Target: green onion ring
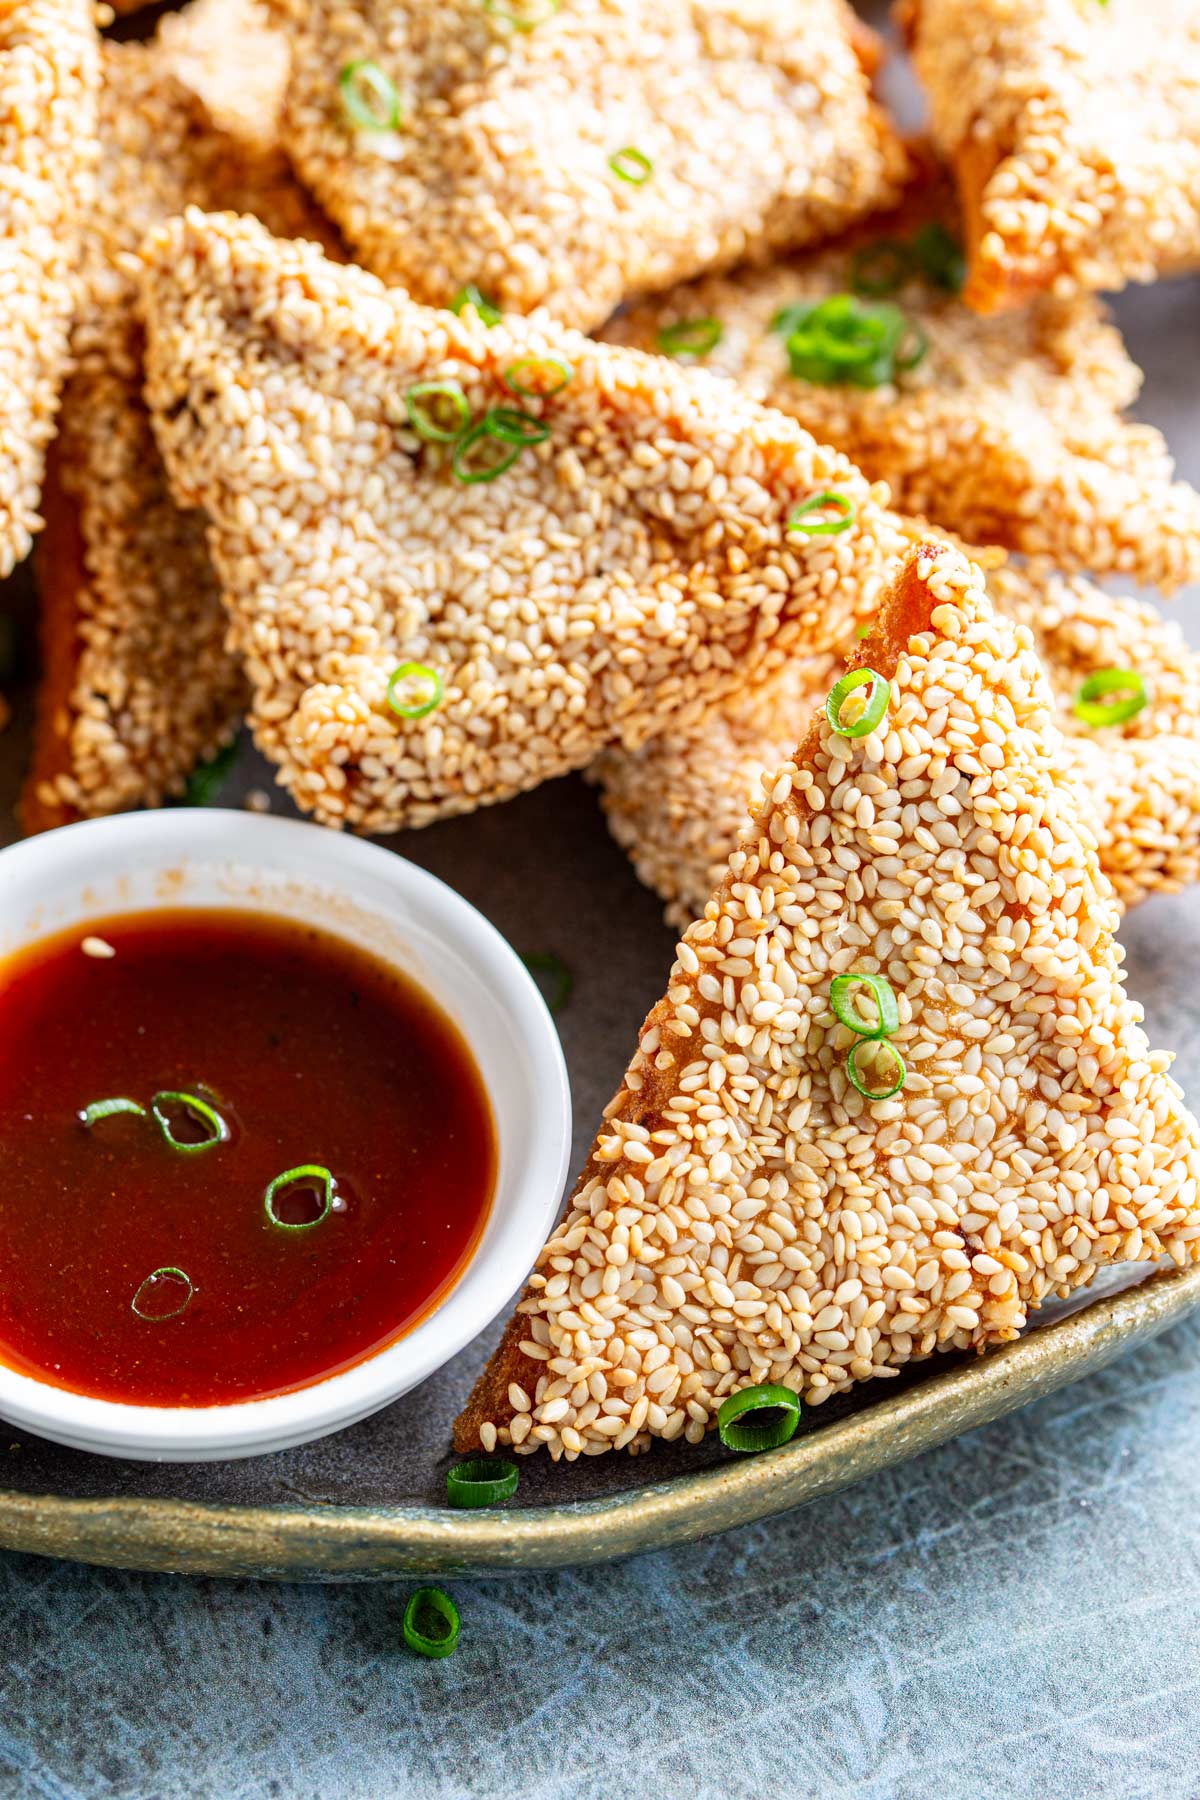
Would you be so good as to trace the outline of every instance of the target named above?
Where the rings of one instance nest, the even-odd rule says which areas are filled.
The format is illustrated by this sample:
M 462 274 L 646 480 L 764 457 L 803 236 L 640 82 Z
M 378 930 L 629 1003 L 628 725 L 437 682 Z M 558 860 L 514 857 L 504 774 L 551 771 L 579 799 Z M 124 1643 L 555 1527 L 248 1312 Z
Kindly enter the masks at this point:
M 444 683 L 440 672 L 426 664 L 411 661 L 399 665 L 389 677 L 386 696 L 389 707 L 397 716 L 411 720 L 419 720 L 431 714 L 440 704 L 444 696 Z M 405 703 L 397 699 L 397 691 L 400 686 L 411 681 L 420 681 L 429 683 L 429 693 L 426 699 Z
M 833 491 L 822 491 L 794 508 L 788 519 L 787 530 L 791 533 L 813 536 L 837 536 L 850 529 L 856 515 L 856 506 L 848 497 Z M 810 513 L 832 511 L 838 515 L 831 519 L 817 519 L 808 524 L 803 522 Z
M 349 62 L 342 70 L 338 82 L 343 110 L 349 123 L 357 129 L 372 131 L 395 131 L 403 121 L 403 110 L 395 86 L 377 63 L 368 58 Z
M 796 304 L 781 310 L 773 319 L 771 329 L 783 333 L 792 377 L 823 385 L 849 384 L 869 389 L 895 380 L 896 376 L 917 366 L 929 348 L 924 333 L 896 306 L 887 300 L 867 305 L 851 292 L 831 296 L 817 304 Z
M 403 1633 L 407 1645 L 420 1655 L 432 1658 L 442 1658 L 451 1655 L 457 1646 L 460 1630 L 460 1615 L 454 1602 L 440 1588 L 420 1588 L 409 1598 L 403 1617 Z
M 195 1154 L 205 1152 L 228 1140 L 230 1136 L 229 1126 L 217 1110 L 205 1100 L 189 1092 L 164 1090 L 154 1094 L 151 1109 L 165 1141 L 172 1149 L 185 1154 Z M 166 1110 L 167 1104 L 174 1104 L 196 1117 L 209 1129 L 211 1136 L 194 1143 L 189 1143 L 176 1137 Z
M 518 408 L 510 407 L 489 408 L 482 422 L 491 434 L 503 442 L 521 447 L 531 446 L 545 441 L 550 435 L 550 426 L 536 416 Z
M 211 804 L 230 773 L 239 755 L 240 747 L 236 736 L 212 756 L 195 768 L 188 779 L 181 798 L 181 804 L 187 806 L 200 806 Z
M 563 0 L 526 0 L 526 4 L 501 4 L 501 0 L 483 0 L 483 11 L 520 33 L 528 33 L 554 16 L 561 10 Z
M 467 284 L 460 288 L 450 303 L 450 310 L 460 316 L 468 306 L 474 309 L 484 326 L 489 328 L 499 323 L 502 317 L 501 311 L 481 293 L 478 287 L 473 284 Z
M 470 404 L 458 380 L 448 379 L 416 382 L 405 393 L 405 404 L 408 420 L 417 435 L 429 442 L 442 443 L 455 442 L 470 423 Z
M 861 1095 L 871 1101 L 881 1101 L 892 1097 L 904 1087 L 906 1080 L 906 1066 L 900 1053 L 888 1038 L 860 1038 L 852 1047 L 847 1057 L 846 1067 L 851 1083 Z M 867 1086 L 858 1071 L 857 1061 L 859 1053 L 868 1047 L 882 1049 L 893 1058 L 897 1072 L 895 1081 L 891 1086 L 880 1090 L 873 1090 Z
M 519 1472 L 516 1463 L 508 1460 L 480 1458 L 460 1462 L 447 1472 L 447 1490 L 450 1506 L 460 1509 L 478 1509 L 508 1500 L 516 1492 L 519 1481 Z
M 856 628 L 855 635 L 857 641 L 862 642 L 867 640 L 871 634 L 872 626 L 868 623 L 863 623 Z
M 175 1266 L 162 1266 L 151 1272 L 138 1287 L 131 1303 L 131 1309 L 136 1316 L 148 1322 L 165 1322 L 178 1316 L 185 1310 L 195 1292 L 193 1283 L 183 1270 Z M 162 1276 L 174 1278 L 186 1283 L 187 1291 L 180 1303 L 169 1312 L 153 1313 L 145 1311 L 139 1304 L 145 1290 Z
M 1084 723 L 1093 728 L 1123 724 L 1136 716 L 1148 704 L 1150 696 L 1146 679 L 1136 671 L 1113 668 L 1107 668 L 1095 672 L 1084 680 L 1076 692 L 1072 708 L 1074 715 Z M 1110 695 L 1124 695 L 1120 698 L 1105 699 Z
M 320 1165 L 302 1165 L 286 1171 L 272 1180 L 264 1192 L 264 1209 L 271 1224 L 280 1229 L 291 1231 L 307 1230 L 323 1222 L 332 1210 L 335 1192 L 335 1179 L 328 1169 Z M 278 1217 L 274 1209 L 277 1195 L 284 1189 L 301 1183 L 317 1185 L 322 1189 L 323 1203 L 321 1212 L 312 1220 L 289 1222 Z
M 660 329 L 657 335 L 658 348 L 665 354 L 672 355 L 688 354 L 699 357 L 709 354 L 722 340 L 724 328 L 720 321 L 711 317 L 700 317 L 684 320 Z
M 926 279 L 935 285 L 955 294 L 960 293 L 966 278 L 966 260 L 960 243 L 944 225 L 935 221 L 924 226 L 915 234 L 912 244 L 912 253 Z
M 490 415 L 486 416 L 472 426 L 458 439 L 452 459 L 452 471 L 455 478 L 465 486 L 494 480 L 512 467 L 522 453 L 522 445 L 505 439 L 492 430 Z M 476 452 L 498 443 L 506 446 L 504 454 L 489 462 L 480 460 Z
M 836 682 L 827 699 L 825 709 L 827 718 L 833 730 L 839 735 L 850 738 L 866 737 L 879 726 L 886 714 L 890 698 L 890 683 L 875 671 L 865 666 L 848 672 Z M 870 682 L 871 690 L 860 716 L 850 724 L 841 722 L 841 709 L 850 694 Z
M 883 238 L 856 251 L 850 263 L 850 284 L 856 293 L 872 298 L 886 297 L 898 291 L 912 272 L 913 254 L 908 245 L 897 239 Z
M 794 1435 L 801 1418 L 801 1403 L 796 1393 L 778 1384 L 762 1384 L 741 1389 L 727 1397 L 719 1409 L 717 1420 L 721 1441 L 727 1448 L 739 1452 L 755 1452 L 776 1448 L 785 1443 Z M 777 1412 L 784 1416 L 755 1423 L 752 1415 L 757 1412 Z
M 146 1117 L 146 1108 L 132 1099 L 121 1097 L 115 1097 L 93 1102 L 80 1110 L 77 1116 L 81 1123 L 89 1128 L 103 1119 L 120 1114 L 129 1114 Z
M 840 1023 L 865 1039 L 878 1040 L 888 1037 L 898 1029 L 900 1021 L 897 998 L 887 978 L 878 974 L 852 973 L 835 976 L 831 985 L 831 1006 Z M 874 1026 L 867 1023 L 857 1009 L 851 996 L 856 983 L 867 987 L 876 1000 L 878 1019 Z
M 571 969 L 560 957 L 553 953 L 533 953 L 520 958 L 532 975 L 544 974 L 552 978 L 555 984 L 546 1002 L 551 1015 L 557 1015 L 567 1004 L 573 991 L 574 979 Z
M 608 167 L 619 179 L 635 186 L 640 186 L 649 181 L 654 171 L 653 163 L 644 153 L 632 146 L 625 146 L 612 154 L 608 159 Z
M 564 359 L 554 355 L 531 354 L 521 358 L 506 370 L 503 378 L 510 391 L 524 398 L 544 398 L 556 395 L 572 381 L 574 374 L 573 366 Z M 544 371 L 549 371 L 558 378 L 549 384 L 543 384 L 540 379 Z

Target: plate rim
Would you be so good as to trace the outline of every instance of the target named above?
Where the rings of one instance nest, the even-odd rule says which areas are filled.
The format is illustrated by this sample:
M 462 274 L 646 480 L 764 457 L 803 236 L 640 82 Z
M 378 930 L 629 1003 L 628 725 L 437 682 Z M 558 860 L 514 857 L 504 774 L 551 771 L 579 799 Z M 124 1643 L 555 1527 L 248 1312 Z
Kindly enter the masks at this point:
M 367 1581 L 435 1574 L 461 1577 L 501 1576 L 594 1563 L 671 1546 L 770 1517 L 832 1493 L 1024 1405 L 1119 1358 L 1200 1307 L 1200 1263 L 1152 1274 L 1139 1284 L 1101 1298 L 981 1357 L 939 1369 L 903 1391 L 803 1435 L 768 1455 L 731 1460 L 609 1496 L 537 1507 L 470 1512 L 426 1505 L 285 1504 L 251 1505 L 145 1497 L 86 1498 L 0 1490 L 0 1548 L 107 1566 L 155 1572 L 293 1580 Z

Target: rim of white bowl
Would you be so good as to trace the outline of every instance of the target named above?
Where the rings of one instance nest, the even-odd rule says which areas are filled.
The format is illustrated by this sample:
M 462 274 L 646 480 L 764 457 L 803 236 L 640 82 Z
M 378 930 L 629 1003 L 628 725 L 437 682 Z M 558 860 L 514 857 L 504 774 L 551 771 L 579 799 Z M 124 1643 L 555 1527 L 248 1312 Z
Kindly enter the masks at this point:
M 450 1291 L 414 1329 L 346 1369 L 284 1395 L 187 1409 L 108 1401 L 42 1381 L 0 1362 L 0 1417 L 75 1448 L 150 1460 L 209 1460 L 270 1453 L 346 1428 L 418 1385 L 472 1340 L 520 1289 L 558 1213 L 570 1158 L 572 1114 L 568 1075 L 556 1027 L 531 973 L 497 929 L 461 895 L 428 871 L 379 845 L 299 821 L 216 808 L 129 813 L 70 825 L 0 850 L 0 890 L 5 898 L 1 959 L 89 917 L 220 904 L 189 898 L 185 883 L 121 903 L 103 890 L 140 876 L 192 868 L 256 873 L 266 884 L 263 897 L 230 895 L 228 908 L 288 916 L 270 897 L 271 879 L 291 880 L 312 895 L 349 903 L 346 923 L 356 910 L 433 939 L 480 981 L 480 1004 L 511 1027 L 506 1054 L 519 1054 L 522 1106 L 502 1107 L 485 1074 L 500 1150 L 495 1195 L 480 1242 Z M 423 973 L 418 979 L 455 1022 L 484 1073 L 479 1036 Z M 12 912 L 23 898 L 43 897 L 50 916 L 12 929 Z M 337 921 L 321 916 L 321 927 L 338 936 Z M 376 906 L 357 897 L 355 889 L 368 891 Z

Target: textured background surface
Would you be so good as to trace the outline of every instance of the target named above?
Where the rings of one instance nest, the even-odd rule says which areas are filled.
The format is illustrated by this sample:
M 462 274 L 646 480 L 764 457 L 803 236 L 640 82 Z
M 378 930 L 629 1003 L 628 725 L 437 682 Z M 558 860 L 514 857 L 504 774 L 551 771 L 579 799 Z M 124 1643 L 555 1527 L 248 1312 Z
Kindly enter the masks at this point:
M 407 1794 L 569 1800 L 786 1795 L 874 1800 L 1193 1799 L 1200 1791 L 1200 1319 L 1111 1370 L 842 1496 L 769 1524 L 608 1569 L 453 1588 L 464 1619 L 461 1649 L 448 1663 L 420 1663 L 401 1644 L 403 1588 L 321 1589 L 141 1577 L 0 1555 L 0 1797 L 238 1800 L 380 1800 Z M 667 967 L 671 942 L 596 821 L 591 799 L 573 782 L 403 845 L 485 907 L 520 948 L 568 949 L 579 916 L 608 919 L 605 967 L 584 971 L 563 1026 L 582 1131 L 593 1124 Z M 210 1476 L 230 1497 L 268 1491 L 346 1498 L 394 1497 L 429 1485 L 431 1448 L 470 1372 L 470 1354 L 425 1405 L 338 1438 L 293 1467 L 246 1464 Z M 1116 308 L 1149 381 L 1141 413 L 1167 430 L 1185 474 L 1200 482 L 1200 283 L 1173 284 L 1123 299 Z M 1178 1047 L 1180 1079 L 1200 1099 L 1200 904 L 1195 895 L 1142 908 L 1125 927 L 1130 982 L 1156 1040 Z M 113 1467 L 0 1434 L 4 1486 L 112 1489 Z M 12 798 L 19 729 L 0 742 L 0 807 Z M 139 1486 L 189 1492 L 187 1474 L 143 1475 Z M 1200 597 L 1173 603 L 1200 643 Z M 547 877 L 546 844 L 565 874 Z

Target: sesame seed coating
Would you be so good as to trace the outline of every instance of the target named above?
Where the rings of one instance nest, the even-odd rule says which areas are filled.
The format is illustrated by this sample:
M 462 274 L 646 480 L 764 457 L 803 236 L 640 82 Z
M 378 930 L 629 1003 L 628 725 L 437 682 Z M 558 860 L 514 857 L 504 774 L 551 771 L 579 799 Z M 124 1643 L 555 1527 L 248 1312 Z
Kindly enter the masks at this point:
M 719 319 L 723 334 L 703 366 L 737 380 L 755 397 L 796 417 L 814 435 L 845 450 L 871 479 L 887 481 L 897 508 L 933 519 L 966 538 L 1053 559 L 1060 568 L 1100 574 L 1118 572 L 1169 591 L 1200 578 L 1200 494 L 1174 478 L 1174 463 L 1159 431 L 1121 416 L 1141 387 L 1141 375 L 1097 299 L 1037 297 L 1022 311 L 981 319 L 954 296 L 919 279 L 908 280 L 892 298 L 929 344 L 919 365 L 874 389 L 816 383 L 791 375 L 784 337 L 770 327 L 780 309 L 850 291 L 856 250 L 875 235 L 894 240 L 922 217 L 937 216 L 936 189 L 847 243 L 758 270 L 691 283 L 620 316 L 603 334 L 609 339 L 653 350 L 660 330 L 692 317 Z
M 1043 565 L 1001 565 L 986 576 L 990 597 L 1000 612 L 1029 628 L 1055 698 L 1055 720 L 1066 739 L 1064 750 L 1097 839 L 1100 864 L 1124 909 L 1157 892 L 1171 892 L 1200 880 L 1200 655 L 1188 648 L 1179 630 L 1147 603 L 1111 597 L 1080 577 L 1065 577 Z M 689 730 L 672 732 L 634 752 L 608 751 L 594 767 L 613 837 L 628 851 L 642 880 L 664 898 L 668 922 L 682 930 L 701 911 L 765 786 L 836 679 L 841 659 L 828 656 L 792 663 L 768 686 L 730 700 Z M 1150 703 L 1125 724 L 1095 729 L 1076 718 L 1072 703 L 1084 678 L 1104 667 L 1137 670 L 1149 683 Z
M 587 339 L 540 317 L 485 327 L 477 316 L 427 310 L 358 269 L 334 267 L 313 245 L 279 243 L 251 221 L 188 213 L 146 244 L 147 394 L 177 500 L 204 507 L 235 640 L 252 683 L 254 735 L 298 801 L 326 823 L 373 831 L 418 824 L 504 797 L 589 761 L 607 743 L 637 744 L 805 651 L 840 641 L 856 617 L 871 614 L 903 535 L 849 460 L 819 446 L 795 424 L 704 374 Z M 454 450 L 422 441 L 406 420 L 405 394 L 417 380 L 457 379 L 473 414 L 514 399 L 503 375 L 527 358 L 559 358 L 572 377 L 551 399 L 525 401 L 550 430 L 497 479 L 468 486 L 453 476 Z M 797 503 L 833 487 L 855 506 L 854 524 L 839 536 L 789 538 L 786 522 Z M 388 703 L 389 677 L 405 663 L 428 665 L 441 679 L 441 701 L 422 717 L 400 717 Z
M 65 390 L 47 507 L 48 527 L 39 552 L 43 673 L 32 763 L 22 801 L 22 821 L 28 832 L 142 803 L 155 804 L 181 788 L 191 768 L 229 736 L 245 701 L 245 679 L 225 645 L 227 623 L 207 550 L 202 517 L 174 505 L 141 395 L 142 349 L 131 257 L 147 229 L 195 200 L 216 205 L 227 199 L 263 214 L 280 231 L 305 229 L 313 214 L 278 152 L 241 142 L 217 129 L 202 102 L 177 79 L 179 34 L 190 21 L 181 13 L 172 44 L 105 43 L 100 108 L 101 161 L 98 200 L 86 223 L 73 340 L 75 368 Z M 270 105 L 270 73 L 263 63 L 263 106 Z
M 1035 291 L 1115 288 L 1200 262 L 1200 15 L 1193 0 L 1140 0 L 1112 5 L 1086 0 L 907 0 L 908 26 L 916 69 L 928 96 L 935 139 L 957 176 L 968 228 L 969 258 L 968 302 L 983 312 L 1018 305 Z
M 920 1357 L 1012 1339 L 1045 1297 L 1069 1293 L 1108 1261 L 1200 1258 L 1200 1133 L 1124 991 L 1113 902 L 1063 761 L 1049 693 L 1029 635 L 992 612 L 979 572 L 954 548 L 928 543 L 915 550 L 859 659 L 893 682 L 888 714 L 873 733 L 857 739 L 835 735 L 821 710 L 792 760 L 782 766 L 703 915 L 681 938 L 666 995 L 653 1010 L 566 1215 L 544 1249 L 504 1340 L 456 1428 L 458 1448 L 475 1446 L 486 1423 L 519 1452 L 545 1445 L 554 1457 L 644 1448 L 653 1437 L 701 1439 L 727 1395 L 750 1384 L 785 1383 L 812 1405 Z M 845 1067 L 855 1037 L 830 1008 L 832 977 L 857 970 L 883 973 L 896 994 L 907 1083 L 893 1099 L 871 1101 L 854 1090 Z
M 0 0 L 0 579 L 25 556 L 42 521 L 38 511 L 46 449 L 51 438 L 66 361 L 72 296 L 71 279 L 78 250 L 80 217 L 91 200 L 96 155 L 95 112 L 99 49 L 88 0 Z
M 369 269 L 429 304 L 446 305 L 462 285 L 475 282 L 500 309 L 527 312 L 544 305 L 573 327 L 601 324 L 627 293 L 651 290 L 702 271 L 829 235 L 888 199 L 903 171 L 905 152 L 871 96 L 859 50 L 866 35 L 842 0 L 807 0 L 801 11 L 782 0 L 576 0 L 529 31 L 513 29 L 504 3 L 457 0 L 278 0 L 294 53 L 283 135 L 294 165 Z M 337 86 L 341 70 L 361 60 L 375 63 L 395 89 L 404 117 L 396 131 L 359 130 L 343 116 Z M 653 165 L 645 181 L 622 180 L 609 158 L 632 149 Z

